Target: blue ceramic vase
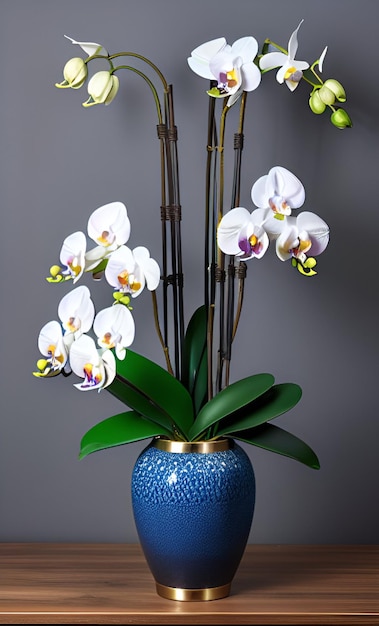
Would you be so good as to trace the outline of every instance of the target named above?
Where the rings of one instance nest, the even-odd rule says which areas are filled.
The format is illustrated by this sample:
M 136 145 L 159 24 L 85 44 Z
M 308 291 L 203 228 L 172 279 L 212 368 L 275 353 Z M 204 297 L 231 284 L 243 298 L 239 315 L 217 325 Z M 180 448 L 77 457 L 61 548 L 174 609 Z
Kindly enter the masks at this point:
M 255 478 L 253 468 L 249 458 L 243 449 L 231 439 L 192 443 L 173 441 L 156 438 L 142 451 L 135 464 L 132 476 L 132 503 L 137 532 L 146 560 L 155 580 L 157 593 L 161 596 L 174 600 L 215 600 L 229 595 L 232 580 L 238 568 L 246 546 L 253 518 L 255 501 Z

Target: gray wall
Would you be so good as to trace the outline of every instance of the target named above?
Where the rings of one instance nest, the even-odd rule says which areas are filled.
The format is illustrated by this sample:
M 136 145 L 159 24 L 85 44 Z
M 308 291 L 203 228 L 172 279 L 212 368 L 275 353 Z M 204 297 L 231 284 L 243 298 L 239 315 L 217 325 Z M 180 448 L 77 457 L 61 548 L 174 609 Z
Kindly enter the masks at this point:
M 158 143 L 155 132 L 155 112 L 144 83 L 124 73 L 118 98 L 108 107 L 82 108 L 87 92 L 56 89 L 65 61 L 78 53 L 63 36 L 103 43 L 110 51 L 133 50 L 152 58 L 174 86 L 179 142 L 187 317 L 202 298 L 202 241 L 199 234 L 204 196 L 207 97 L 204 92 L 207 83 L 188 70 L 186 58 L 194 46 L 221 35 L 230 42 L 249 33 L 261 41 L 267 36 L 284 45 L 302 17 L 304 21 L 299 34 L 299 58 L 314 60 L 328 43 L 323 76 L 339 78 L 348 92 L 347 109 L 354 122 L 353 130 L 338 131 L 325 116 L 314 116 L 307 106 L 309 89 L 302 83 L 294 94 L 276 83 L 273 72 L 248 100 L 242 204 L 251 210 L 250 191 L 252 182 L 276 163 L 286 166 L 303 180 L 307 195 L 305 208 L 321 215 L 332 229 L 329 249 L 319 259 L 319 276 L 308 280 L 276 259 L 273 250 L 260 262 L 251 262 L 243 315 L 234 348 L 233 380 L 261 370 L 273 372 L 278 382 L 299 382 L 304 392 L 298 407 L 275 422 L 306 440 L 320 456 L 321 470 L 317 472 L 283 457 L 247 446 L 257 478 L 257 508 L 250 539 L 253 543 L 378 543 L 379 537 L 378 460 L 378 313 L 374 304 L 378 283 L 377 235 L 378 231 L 378 57 L 377 36 L 379 5 L 376 0 L 233 0 L 106 0 L 0 0 L 1 141 L 0 153 L 2 330 L 0 452 L 0 541 L 137 541 L 130 503 L 130 475 L 143 442 L 92 455 L 79 463 L 77 456 L 81 435 L 96 422 L 123 409 L 108 393 L 80 394 L 69 379 L 38 380 L 31 375 L 38 357 L 37 336 L 42 324 L 56 317 L 56 307 L 66 288 L 44 282 L 50 265 L 56 262 L 64 236 L 85 227 L 90 212 L 113 199 L 126 202 L 131 217 L 133 243 L 144 243 L 159 257 L 159 204 Z M 162 363 L 162 356 L 151 324 L 150 297 L 139 300 L 135 349 Z M 96 296 L 104 307 L 110 294 L 107 285 L 100 285 Z

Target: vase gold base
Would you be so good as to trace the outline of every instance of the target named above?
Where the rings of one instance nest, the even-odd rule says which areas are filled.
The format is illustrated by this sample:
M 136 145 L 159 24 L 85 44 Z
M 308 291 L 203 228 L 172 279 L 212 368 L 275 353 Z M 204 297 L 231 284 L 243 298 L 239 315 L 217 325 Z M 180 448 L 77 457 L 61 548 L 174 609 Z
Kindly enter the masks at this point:
M 171 587 L 166 586 L 156 582 L 156 589 L 159 596 L 167 599 L 179 601 L 207 601 L 220 599 L 226 597 L 230 594 L 231 583 L 217 587 L 207 588 L 197 588 L 191 589 Z

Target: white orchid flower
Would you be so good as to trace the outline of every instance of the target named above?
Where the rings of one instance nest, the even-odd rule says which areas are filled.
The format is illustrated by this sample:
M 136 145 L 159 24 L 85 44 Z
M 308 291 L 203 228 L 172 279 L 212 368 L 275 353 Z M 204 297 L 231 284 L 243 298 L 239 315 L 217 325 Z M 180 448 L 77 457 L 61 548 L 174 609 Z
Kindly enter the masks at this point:
M 107 70 L 101 70 L 92 76 L 88 83 L 87 89 L 89 96 L 88 100 L 82 104 L 85 107 L 89 107 L 98 104 L 103 104 L 108 105 L 114 100 L 119 88 L 119 80 L 116 75 Z
M 95 314 L 95 308 L 91 298 L 90 290 L 85 286 L 80 286 L 65 295 L 61 300 L 58 306 L 58 315 L 62 323 L 65 335 L 74 334 L 73 339 L 77 339 L 82 334 L 87 332 L 92 326 Z
M 108 283 L 120 292 L 132 295 L 132 297 L 137 297 L 142 291 L 146 284 L 148 289 L 152 291 L 156 289 L 159 283 L 160 277 L 160 269 L 158 264 L 155 260 L 151 258 L 148 249 L 144 247 L 137 247 L 133 251 L 126 246 L 122 246 L 110 255 L 105 272 L 105 277 Z
M 256 207 L 267 210 L 266 218 L 272 216 L 272 211 L 280 220 L 291 214 L 292 209 L 301 207 L 305 200 L 305 191 L 302 183 L 294 174 L 287 169 L 281 166 L 275 166 L 269 170 L 268 174 L 261 177 L 252 185 L 251 196 L 252 200 Z
M 80 231 L 78 231 L 68 236 L 64 241 L 60 253 L 60 262 L 67 268 L 61 272 L 64 274 L 71 276 L 74 284 L 79 280 L 83 273 L 85 268 L 86 235 Z
M 278 257 L 283 261 L 293 258 L 298 259 L 303 265 L 306 261 L 308 251 L 312 256 L 317 256 L 323 252 L 327 246 L 329 241 L 329 227 L 320 217 L 311 212 L 304 211 L 295 218 L 288 218 L 285 228 L 276 241 L 276 252 Z
M 107 50 L 100 44 L 92 42 L 81 42 L 77 41 L 66 35 L 64 35 L 65 38 L 71 41 L 72 44 L 80 46 L 85 53 L 89 56 L 95 55 L 99 55 L 108 56 Z
M 86 391 L 95 389 L 100 390 L 108 386 L 114 380 L 116 372 L 116 363 L 114 355 L 111 350 L 102 351 L 97 349 L 94 340 L 87 335 L 83 334 L 78 340 L 73 343 L 70 352 L 70 364 L 73 371 L 79 377 L 84 378 L 84 382 L 73 385 L 78 389 L 82 391 Z
M 236 207 L 224 215 L 219 224 L 217 234 L 218 247 L 226 254 L 237 256 L 245 260 L 253 258 L 261 258 L 265 253 L 269 245 L 269 239 L 267 234 L 262 226 L 255 222 L 248 210 L 242 207 Z
M 63 334 L 61 326 L 58 321 L 51 321 L 44 325 L 39 334 L 38 341 L 38 347 L 41 353 L 46 358 L 40 360 L 37 364 L 39 368 L 40 372 L 33 372 L 34 375 L 38 377 L 47 377 L 56 375 L 60 373 L 66 364 L 68 357 L 68 353 L 63 338 Z
M 254 63 L 258 50 L 258 44 L 254 37 L 248 36 L 236 40 L 231 46 L 227 44 L 225 38 L 220 38 L 204 43 L 192 51 L 191 55 L 187 60 L 190 67 L 195 73 L 204 78 L 217 81 L 217 87 L 208 91 L 209 95 L 216 97 L 229 97 L 228 106 L 232 105 L 244 91 L 252 91 L 259 86 L 261 79 L 261 73 Z
M 105 258 L 108 257 L 110 253 L 128 241 L 130 235 L 131 227 L 127 212 L 126 206 L 120 202 L 113 202 L 102 206 L 95 210 L 91 215 L 88 221 L 87 230 L 89 237 L 99 245 L 86 253 L 85 259 L 86 263 L 85 267 L 87 272 L 93 269 Z
M 297 35 L 299 28 L 304 20 L 301 20 L 298 26 L 292 34 L 288 43 L 288 53 L 280 52 L 270 52 L 261 57 L 259 64 L 261 70 L 267 70 L 279 67 L 276 76 L 277 81 L 282 84 L 284 81 L 290 90 L 294 91 L 298 85 L 303 75 L 303 70 L 309 68 L 309 63 L 305 61 L 300 61 L 295 59 L 298 46 Z
M 121 304 L 116 304 L 99 312 L 95 318 L 93 328 L 98 340 L 98 345 L 103 348 L 108 349 L 115 348 L 116 356 L 120 359 L 124 359 L 126 354 L 126 348 L 133 343 L 135 334 L 135 325 L 133 317 L 129 309 L 125 306 Z

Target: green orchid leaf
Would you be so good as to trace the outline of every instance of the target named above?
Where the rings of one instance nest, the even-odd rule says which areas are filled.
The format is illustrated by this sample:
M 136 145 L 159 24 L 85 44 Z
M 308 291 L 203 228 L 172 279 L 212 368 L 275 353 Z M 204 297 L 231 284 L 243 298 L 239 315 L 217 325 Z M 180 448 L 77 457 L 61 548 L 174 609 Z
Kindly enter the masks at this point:
M 200 374 L 200 370 L 204 371 L 204 356 L 207 350 L 207 316 L 206 307 L 203 305 L 196 310 L 192 316 L 188 325 L 185 336 L 183 346 L 183 366 L 182 381 L 192 396 L 196 385 L 198 377 Z
M 116 378 L 107 389 L 132 409 L 157 422 L 170 431 L 175 426 L 182 434 L 186 435 L 193 422 L 193 409 L 191 396 L 179 380 L 157 364 L 150 360 L 128 349 L 124 360 L 117 360 L 117 373 Z
M 258 426 L 288 411 L 298 403 L 302 394 L 301 388 L 296 383 L 281 383 L 274 386 L 254 401 L 242 409 L 227 417 L 217 434 L 221 436 Z
M 122 382 L 117 378 L 115 378 L 111 385 L 106 388 L 107 390 L 124 404 L 133 409 L 140 414 L 157 424 L 172 431 L 172 435 L 174 435 L 174 425 L 173 421 L 167 413 L 161 408 L 155 405 L 145 396 L 135 389 L 124 380 Z
M 104 420 L 92 427 L 83 437 L 80 446 L 79 460 L 90 454 L 97 451 L 126 444 L 144 439 L 162 435 L 170 437 L 171 433 L 153 423 L 134 411 L 130 411 L 115 415 Z
M 244 407 L 263 394 L 274 384 L 274 378 L 272 374 L 263 373 L 251 376 L 236 382 L 230 385 L 221 391 L 203 406 L 196 418 L 194 423 L 189 432 L 190 440 L 194 439 L 204 431 L 217 422 Z
M 303 441 L 289 432 L 271 424 L 265 424 L 258 427 L 236 433 L 233 437 L 241 441 L 296 460 L 304 464 L 313 469 L 320 469 L 320 464 L 318 458 L 312 449 Z

